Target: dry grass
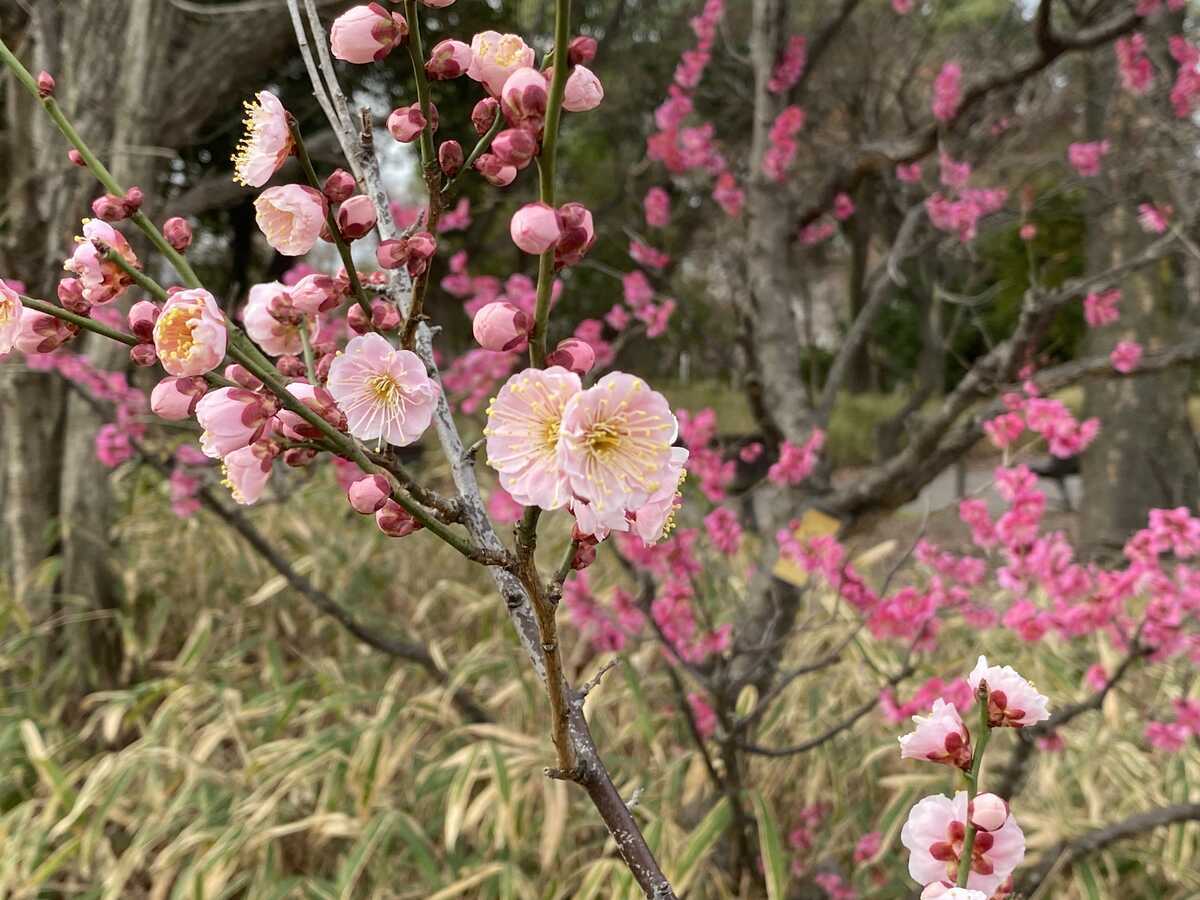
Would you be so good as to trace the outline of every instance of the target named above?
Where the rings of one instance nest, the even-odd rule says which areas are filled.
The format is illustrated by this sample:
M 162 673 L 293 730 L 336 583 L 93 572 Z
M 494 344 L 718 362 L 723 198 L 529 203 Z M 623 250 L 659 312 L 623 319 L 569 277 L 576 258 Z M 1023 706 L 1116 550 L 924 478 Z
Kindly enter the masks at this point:
M 425 535 L 389 542 L 350 514 L 330 483 L 318 479 L 255 517 L 319 584 L 376 626 L 420 635 L 485 702 L 498 725 L 464 726 L 442 689 L 419 672 L 363 649 L 335 625 L 316 616 L 234 537 L 207 518 L 181 523 L 171 517 L 157 485 L 126 483 L 140 500 L 120 523 L 130 610 L 120 619 L 128 648 L 126 687 L 71 700 L 71 658 L 46 659 L 50 640 L 10 598 L 0 598 L 0 894 L 12 898 L 251 898 L 528 898 L 602 900 L 639 896 L 582 795 L 540 775 L 549 758 L 544 705 L 486 582 Z M 691 899 L 739 896 L 720 872 L 728 806 L 716 805 L 701 762 L 673 708 L 658 649 L 649 643 L 633 648 L 587 703 L 598 741 L 624 795 L 642 791 L 637 812 L 666 869 Z M 1196 799 L 1200 754 L 1151 755 L 1140 737 L 1146 711 L 1162 710 L 1187 686 L 1165 669 L 1149 668 L 1068 729 L 1066 752 L 1042 755 L 1015 809 L 1035 849 L 1154 805 Z M 899 762 L 895 728 L 870 715 L 855 731 L 801 758 L 754 761 L 748 780 L 761 799 L 760 813 L 785 833 L 796 809 L 819 801 L 835 806 L 808 861 L 848 873 L 853 843 L 867 830 L 886 832 L 879 863 L 853 875 L 864 897 L 886 900 L 910 896 L 897 834 L 910 805 L 923 793 L 950 789 L 948 770 Z M 1200 827 L 1193 823 L 1118 846 L 1055 882 L 1044 897 L 1179 900 L 1200 895 Z M 873 665 L 892 665 L 898 650 L 864 639 L 853 661 L 794 686 L 764 727 L 761 742 L 782 745 L 814 734 L 878 690 Z M 988 636 L 988 655 L 1012 661 L 1059 705 L 1084 696 L 1080 678 L 1099 646 L 1029 645 Z M 980 648 L 965 631 L 945 639 L 955 652 L 930 661 L 918 677 L 965 671 Z M 586 678 L 603 662 L 568 629 L 571 671 Z M 787 649 L 790 661 L 812 659 L 829 630 L 812 627 Z M 593 583 L 612 584 L 617 570 L 601 558 Z M 714 567 L 726 608 L 736 593 Z M 834 613 L 827 597 L 813 599 L 813 615 Z

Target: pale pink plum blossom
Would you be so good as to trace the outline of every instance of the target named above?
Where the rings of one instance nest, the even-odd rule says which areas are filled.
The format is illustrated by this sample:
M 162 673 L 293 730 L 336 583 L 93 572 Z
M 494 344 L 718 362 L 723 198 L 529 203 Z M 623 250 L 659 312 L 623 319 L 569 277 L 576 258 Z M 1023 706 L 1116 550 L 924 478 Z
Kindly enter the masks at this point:
M 790 37 L 782 56 L 775 68 L 768 83 L 768 90 L 775 94 L 784 94 L 791 90 L 799 80 L 807 63 L 807 39 L 802 35 L 795 35 Z
M 152 411 L 161 418 L 171 421 L 181 421 L 193 415 L 200 399 L 204 396 L 207 389 L 207 383 L 201 377 L 178 377 L 170 376 L 161 380 L 152 391 L 150 403 Z
M 784 441 L 780 448 L 780 457 L 768 470 L 767 476 L 770 481 L 781 486 L 792 486 L 800 483 L 809 477 L 816 466 L 818 455 L 825 445 L 826 433 L 821 429 L 815 428 L 803 445 L 795 445 L 788 441 Z
M 539 255 L 553 248 L 558 242 L 561 236 L 561 230 L 557 213 L 552 207 L 543 203 L 531 203 L 522 207 L 514 214 L 510 224 L 510 234 L 515 244 L 524 252 Z
M 425 67 L 427 75 L 433 80 L 449 80 L 467 73 L 473 58 L 470 46 L 460 40 L 441 40 L 433 47 Z
M 234 451 L 250 445 L 264 435 L 269 421 L 278 410 L 278 403 L 273 397 L 243 388 L 222 387 L 205 394 L 196 405 L 196 417 L 203 430 L 200 439 L 201 449 L 209 458 L 223 458 Z
M 393 348 L 384 337 L 375 332 L 351 338 L 342 354 L 332 362 L 326 387 L 346 417 L 349 433 L 364 441 L 376 440 L 399 446 L 406 446 L 418 440 L 430 424 L 439 393 L 437 385 L 428 375 L 419 357 L 411 351 Z
M 496 485 L 488 496 L 487 505 L 488 514 L 494 521 L 504 524 L 512 524 L 518 522 L 522 517 L 524 507 L 513 499 L 503 487 Z
M 934 82 L 933 91 L 932 110 L 934 117 L 940 121 L 947 121 L 953 118 L 957 112 L 962 99 L 961 84 L 962 69 L 959 63 L 951 61 L 944 64 Z
M 671 202 L 669 194 L 663 188 L 656 186 L 649 189 L 644 199 L 645 220 L 649 227 L 663 228 L 669 226 L 671 213 Z
M 10 353 L 20 332 L 20 325 L 21 315 L 24 308 L 19 294 L 11 288 L 4 280 L 0 278 L 0 357 Z
M 94 443 L 97 459 L 108 468 L 115 468 L 131 458 L 133 454 L 132 444 L 129 435 L 114 423 L 106 423 L 100 427 L 95 436 Z
M 483 84 L 493 97 L 499 97 L 509 76 L 518 69 L 534 65 L 535 53 L 519 36 L 510 34 L 502 35 L 494 31 L 486 31 L 475 35 L 471 43 L 472 59 L 467 72 L 468 77 Z
M 476 340 L 484 349 L 497 352 L 504 352 L 517 350 L 526 346 L 529 331 L 533 323 L 527 313 L 510 303 L 502 301 L 495 301 L 486 305 L 475 314 L 472 323 L 473 333 Z
M 1087 324 L 1091 327 L 1100 327 L 1118 322 L 1120 315 L 1117 305 L 1121 299 L 1121 292 L 1119 288 L 1114 288 L 1105 291 L 1088 293 L 1084 299 L 1084 314 Z
M 563 413 L 557 451 L 558 463 L 573 492 L 594 506 L 602 516 L 615 509 L 637 510 L 661 491 L 675 489 L 678 476 L 671 447 L 678 433 L 678 424 L 665 398 L 651 389 L 639 378 L 619 371 L 604 376 L 595 386 L 573 395 Z
M 1148 723 L 1145 729 L 1145 735 L 1148 742 L 1155 749 L 1173 753 L 1182 750 L 1191 736 L 1190 730 L 1184 725 L 1177 722 L 1173 723 L 1157 722 L 1152 721 Z
M 1169 225 L 1170 207 L 1161 208 L 1152 203 L 1143 203 L 1138 206 L 1138 223 L 1146 233 L 1161 234 L 1165 232 Z
M 740 189 L 734 176 L 730 172 L 726 171 L 720 174 L 716 181 L 712 195 L 714 200 L 730 218 L 739 218 L 743 207 L 745 198 L 744 191 Z
M 649 268 L 660 270 L 666 267 L 670 262 L 670 256 L 666 253 L 639 241 L 635 240 L 630 243 L 629 250 L 630 256 L 638 263 Z
M 379 61 L 386 57 L 408 35 L 408 23 L 399 12 L 389 12 L 376 2 L 351 8 L 335 20 L 330 31 L 331 50 L 336 58 L 350 63 L 365 64 Z
M 934 703 L 930 716 L 913 716 L 916 727 L 915 731 L 899 738 L 902 759 L 915 759 L 947 764 L 968 771 L 973 757 L 969 733 L 964 725 L 955 705 L 939 698 Z
M 569 403 L 582 390 L 579 376 L 560 367 L 551 367 L 543 370 L 527 369 L 510 377 L 487 409 L 488 423 L 485 431 L 488 465 L 497 470 L 501 485 L 518 504 L 550 510 L 564 506 L 570 498 L 570 491 L 557 461 L 564 413 Z
M 322 312 L 327 312 L 336 307 L 341 301 L 341 295 L 336 282 L 332 277 L 318 273 L 306 274 L 288 289 L 292 304 L 296 310 L 305 315 L 315 315 Z
M 974 691 L 978 691 L 981 682 L 986 681 L 989 694 L 988 706 L 989 720 L 992 727 L 1026 727 L 1048 719 L 1047 698 L 1037 692 L 1033 686 L 1009 666 L 989 666 L 985 656 L 980 656 L 974 669 L 968 677 L 968 683 Z
M 259 91 L 253 102 L 245 102 L 246 116 L 243 122 L 245 131 L 232 158 L 234 165 L 234 181 L 246 186 L 261 187 L 280 169 L 293 151 L 294 145 L 287 119 L 288 113 L 278 98 L 270 91 Z
M 240 505 L 251 505 L 257 502 L 261 497 L 271 474 L 273 461 L 278 452 L 277 445 L 269 441 L 261 441 L 231 452 L 222 459 L 223 484 L 230 489 L 233 499 Z
M 614 532 L 624 533 L 631 531 L 631 522 L 624 507 L 609 507 L 602 509 L 579 497 L 572 497 L 568 504 L 568 508 L 575 519 L 574 531 L 596 541 L 602 541 Z
M 203 289 L 192 289 L 177 292 L 169 297 L 154 325 L 153 340 L 161 364 L 169 374 L 179 376 L 201 376 L 215 368 L 224 360 L 228 337 L 224 318 L 212 295 Z
M 690 452 L 684 447 L 670 447 L 670 460 L 666 476 L 660 488 L 639 508 L 632 511 L 634 515 L 634 530 L 643 541 L 648 545 L 657 543 L 670 534 L 675 524 L 675 513 L 682 504 L 682 497 L 679 492 L 679 486 L 684 476 L 684 469 Z M 674 474 L 674 482 L 670 479 Z
M 1113 369 L 1122 374 L 1129 374 L 1137 369 L 1143 354 L 1143 348 L 1137 341 L 1119 341 L 1109 355 Z
M 563 101 L 563 108 L 571 112 L 584 112 L 592 110 L 599 106 L 604 98 L 604 89 L 598 77 L 590 70 L 584 66 L 579 65 L 574 67 L 566 83 Z
M 1109 141 L 1102 140 L 1084 143 L 1073 143 L 1068 146 L 1068 160 L 1071 165 L 1081 177 L 1095 177 L 1101 173 L 1101 160 L 1109 152 L 1110 146 Z
M 280 295 L 287 297 L 290 306 L 289 291 L 279 281 L 254 285 L 250 288 L 247 305 L 242 313 L 242 321 L 247 335 L 266 353 L 271 356 L 295 355 L 302 351 L 302 341 L 298 323 L 282 321 L 272 314 L 272 301 Z
M 125 237 L 109 223 L 96 219 L 84 221 L 82 238 L 77 238 L 77 245 L 72 256 L 63 267 L 79 279 L 83 297 L 89 304 L 100 305 L 116 299 L 133 283 L 132 278 L 114 262 L 104 257 L 104 248 L 117 252 L 132 268 L 140 269 L 141 265 Z
M 704 523 L 709 541 L 722 553 L 729 556 L 736 555 L 740 548 L 743 532 L 736 513 L 727 507 L 720 506 L 711 511 L 704 519 Z
M 957 880 L 959 861 L 962 854 L 967 820 L 968 794 L 961 790 L 951 799 L 943 795 L 928 796 L 914 806 L 901 832 L 901 843 L 910 851 L 909 875 L 920 884 L 927 885 L 945 881 L 953 884 Z M 1025 853 L 1025 837 L 1014 817 L 1009 816 L 1002 827 L 994 832 L 978 831 L 975 836 L 967 888 L 989 895 L 1000 886 L 1022 861 Z
M 302 256 L 312 249 L 326 224 L 327 201 L 319 191 L 310 187 L 296 184 L 268 188 L 262 192 L 255 202 L 257 224 L 273 248 L 284 256 Z

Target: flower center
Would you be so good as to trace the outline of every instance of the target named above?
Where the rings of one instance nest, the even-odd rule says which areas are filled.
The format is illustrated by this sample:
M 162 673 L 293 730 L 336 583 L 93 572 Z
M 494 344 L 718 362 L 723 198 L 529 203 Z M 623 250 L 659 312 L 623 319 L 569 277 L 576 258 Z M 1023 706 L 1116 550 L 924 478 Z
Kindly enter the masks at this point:
M 163 313 L 155 324 L 155 332 L 160 356 L 164 358 L 185 359 L 190 355 L 195 345 L 193 331 L 197 310 L 191 306 L 177 306 Z
M 381 374 L 370 377 L 367 382 L 368 388 L 376 399 L 381 403 L 389 407 L 393 408 L 399 405 L 402 399 L 402 388 L 390 374 Z
M 520 41 L 509 37 L 501 40 L 496 50 L 495 59 L 496 63 L 505 69 L 514 66 L 518 60 L 521 52 L 522 46 Z
M 545 423 L 543 435 L 543 442 L 546 450 L 550 452 L 554 452 L 558 444 L 560 429 L 560 419 L 553 419 Z
M 593 425 L 589 431 L 585 440 L 586 446 L 594 453 L 601 456 L 609 454 L 619 446 L 623 435 L 618 429 L 608 422 L 601 422 Z

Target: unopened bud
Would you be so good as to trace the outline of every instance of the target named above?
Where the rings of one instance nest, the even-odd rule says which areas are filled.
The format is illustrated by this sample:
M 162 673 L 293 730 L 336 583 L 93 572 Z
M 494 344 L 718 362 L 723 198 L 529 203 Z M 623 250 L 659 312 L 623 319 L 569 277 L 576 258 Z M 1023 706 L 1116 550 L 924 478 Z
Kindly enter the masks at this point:
M 410 515 L 398 504 L 388 498 L 375 514 L 378 527 L 385 534 L 392 537 L 405 537 L 424 527 Z
M 499 112 L 499 103 L 497 99 L 491 97 L 487 97 L 477 103 L 472 112 L 471 117 L 472 124 L 477 134 L 484 135 L 491 129 Z
M 337 219 L 338 227 L 342 237 L 349 241 L 357 240 L 365 236 L 375 227 L 377 219 L 376 211 L 372 200 L 365 195 L 357 195 L 351 197 L 341 204 L 338 210 Z
M 57 295 L 64 308 L 81 315 L 86 314 L 90 309 L 90 304 L 84 297 L 82 284 L 77 278 L 67 277 L 59 281 L 57 288 Z
M 452 177 L 460 171 L 465 161 L 465 156 L 462 146 L 458 141 L 449 140 L 442 143 L 439 148 L 438 155 L 439 165 L 446 176 Z
M 573 557 L 571 565 L 572 569 L 579 571 L 587 568 L 595 561 L 597 553 L 597 548 L 595 542 L 581 542 L 577 548 Z
M 591 345 L 584 341 L 576 338 L 567 338 L 559 343 L 553 352 L 547 355 L 546 364 L 550 366 L 560 366 L 581 376 L 586 375 L 593 367 L 595 363 L 595 352 Z
M 377 299 L 371 303 L 372 315 L 371 319 L 373 327 L 379 331 L 395 331 L 401 323 L 401 316 L 395 304 L 381 299 Z
M 994 832 L 1003 827 L 1009 816 L 1009 808 L 1007 803 L 997 795 L 992 793 L 979 794 L 971 803 L 969 813 L 972 824 L 986 832 Z
M 387 479 L 381 475 L 376 474 L 363 477 L 351 484 L 347 493 L 349 503 L 356 512 L 365 515 L 373 514 L 380 510 L 391 497 L 391 490 Z
M 182 253 L 190 247 L 193 237 L 192 229 L 186 219 L 176 216 L 166 220 L 163 225 L 163 234 L 174 250 Z
M 133 346 L 130 350 L 130 358 L 134 365 L 141 367 L 149 367 L 155 365 L 158 361 L 157 355 L 154 344 L 150 343 L 140 343 Z
M 568 60 L 571 65 L 588 65 L 596 56 L 598 45 L 596 39 L 586 36 L 577 36 L 571 40 L 568 46 Z
M 538 150 L 538 142 L 534 136 L 524 129 L 506 129 L 496 136 L 491 147 L 491 151 L 503 164 L 514 166 L 520 170 L 528 165 Z
M 346 317 L 348 327 L 354 332 L 359 335 L 363 335 L 367 333 L 371 330 L 371 323 L 368 315 L 359 304 L 353 304 L 348 308 Z
M 38 73 L 36 80 L 39 97 L 44 99 L 54 95 L 56 85 L 53 77 L 47 71 L 43 70 Z
M 263 382 L 239 364 L 230 364 L 224 371 L 224 376 L 229 380 L 234 382 L 240 386 L 249 390 L 255 391 L 260 390 L 263 386 Z
M 276 365 L 277 370 L 286 377 L 294 378 L 303 377 L 306 371 L 303 361 L 294 356 L 286 355 L 278 358 Z
M 322 187 L 322 192 L 331 204 L 339 204 L 347 200 L 355 194 L 356 184 L 354 177 L 344 169 L 338 168 L 326 179 Z
M 85 167 L 86 163 L 83 157 L 78 150 L 74 148 L 68 151 L 68 158 L 71 163 L 79 167 Z
M 105 194 L 93 200 L 91 207 L 92 212 L 95 217 L 106 222 L 118 222 L 128 217 L 128 210 L 123 198 L 110 194 Z
M 127 190 L 122 198 L 126 208 L 127 215 L 131 215 L 140 210 L 144 199 L 144 193 L 139 187 L 133 186 Z
M 282 456 L 284 463 L 290 467 L 297 468 L 306 466 L 313 462 L 317 456 L 317 451 L 309 448 L 295 447 L 285 450 Z
M 323 382 L 327 381 L 330 369 L 333 362 L 337 357 L 337 353 L 327 353 L 320 358 L 317 362 L 316 369 L 316 375 L 319 381 Z
M 144 300 L 136 303 L 130 308 L 127 318 L 130 329 L 134 336 L 144 342 L 152 342 L 154 325 L 158 318 L 160 313 L 159 307 L 151 301 Z

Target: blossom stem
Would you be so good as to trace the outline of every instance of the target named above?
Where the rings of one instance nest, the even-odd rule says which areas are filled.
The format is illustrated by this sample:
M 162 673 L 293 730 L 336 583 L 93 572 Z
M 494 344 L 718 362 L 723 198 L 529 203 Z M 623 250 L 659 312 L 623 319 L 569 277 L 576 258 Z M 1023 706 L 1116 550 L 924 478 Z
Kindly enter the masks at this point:
M 352 294 L 370 322 L 372 313 L 370 301 L 363 287 L 355 266 L 350 248 L 341 233 L 331 205 L 326 203 L 326 224 L 340 256 L 348 278 Z M 310 186 L 318 192 L 322 192 L 322 185 L 316 173 L 296 120 L 289 114 L 287 119 L 297 158 Z
M 23 306 L 45 314 L 50 315 L 89 331 L 133 347 L 140 342 L 135 336 L 109 327 L 90 318 L 76 314 L 57 305 L 40 299 L 20 295 Z
M 968 808 L 964 831 L 963 848 L 959 863 L 957 886 L 965 888 L 970 877 L 976 830 L 970 819 L 970 807 L 978 793 L 979 779 L 984 754 L 990 739 L 991 731 L 987 696 L 984 690 L 978 700 L 980 711 L 980 730 L 972 761 L 971 771 L 966 775 L 967 780 Z
M 570 40 L 571 0 L 556 0 L 555 41 L 554 51 L 556 62 L 550 88 L 541 154 L 539 158 L 539 175 L 540 201 L 556 209 L 556 191 L 555 186 L 557 142 L 566 83 L 569 75 L 566 49 Z M 547 325 L 554 278 L 554 250 L 550 249 L 540 256 L 534 322 L 529 341 L 530 364 L 540 368 L 544 363 L 547 350 L 546 337 Z
M 167 291 L 153 279 L 140 270 L 131 265 L 123 256 L 110 248 L 106 248 L 104 252 L 105 258 L 116 265 L 137 284 L 160 302 L 165 302 L 168 298 Z
M 426 124 L 420 134 L 420 149 L 423 168 L 427 183 L 436 173 L 437 162 L 433 142 L 433 122 L 431 114 L 432 101 L 427 77 L 424 66 L 424 55 L 417 0 L 405 0 L 405 16 L 409 24 L 408 49 L 413 69 L 418 99 Z

